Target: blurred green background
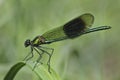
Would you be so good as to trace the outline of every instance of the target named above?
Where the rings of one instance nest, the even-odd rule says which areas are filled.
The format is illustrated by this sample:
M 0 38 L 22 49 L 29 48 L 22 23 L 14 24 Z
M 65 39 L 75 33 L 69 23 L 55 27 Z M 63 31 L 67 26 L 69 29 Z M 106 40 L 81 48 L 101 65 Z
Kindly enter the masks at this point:
M 30 50 L 29 48 L 25 48 L 24 45 L 24 41 L 29 38 L 29 39 L 33 39 L 35 36 L 40 35 L 49 30 L 53 28 L 58 27 L 62 25 L 72 19 L 84 13 L 90 13 L 94 15 L 95 19 L 93 26 L 93 27 L 97 27 L 103 25 L 113 26 L 111 30 L 103 31 L 87 34 L 73 40 L 68 40 L 54 43 L 45 46 L 50 47 L 55 49 L 54 53 L 52 57 L 51 64 L 52 68 L 59 74 L 62 80 L 120 80 L 120 41 L 119 43 L 120 39 L 119 33 L 120 29 L 120 0 L 0 0 L 0 80 L 2 80 L 5 75 L 12 65 L 13 65 L 18 62 L 23 60 L 23 59 L 27 54 Z M 27 69 L 23 69 L 16 77 L 15 80 L 37 80 L 37 76 Z

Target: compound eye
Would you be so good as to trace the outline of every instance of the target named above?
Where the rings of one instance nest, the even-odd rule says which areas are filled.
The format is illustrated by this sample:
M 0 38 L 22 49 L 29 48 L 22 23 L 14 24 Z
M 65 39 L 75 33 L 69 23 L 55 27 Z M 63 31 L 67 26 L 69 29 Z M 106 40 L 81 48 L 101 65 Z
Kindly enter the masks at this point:
M 27 46 L 31 45 L 31 41 L 28 39 L 27 39 L 24 44 L 25 47 L 29 47 Z

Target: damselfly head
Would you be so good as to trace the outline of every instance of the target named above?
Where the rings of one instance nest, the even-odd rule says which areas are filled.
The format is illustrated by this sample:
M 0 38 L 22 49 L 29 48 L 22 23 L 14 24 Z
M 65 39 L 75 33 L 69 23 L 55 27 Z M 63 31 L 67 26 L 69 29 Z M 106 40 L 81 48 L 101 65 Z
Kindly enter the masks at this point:
M 29 47 L 27 46 L 31 45 L 31 43 L 30 39 L 27 39 L 24 44 L 25 47 Z

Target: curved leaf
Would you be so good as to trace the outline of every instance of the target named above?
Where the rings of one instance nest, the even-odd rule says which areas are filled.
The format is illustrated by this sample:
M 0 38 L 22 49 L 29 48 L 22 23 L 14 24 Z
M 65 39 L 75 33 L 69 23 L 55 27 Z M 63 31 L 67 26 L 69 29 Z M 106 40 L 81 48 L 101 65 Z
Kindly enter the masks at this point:
M 34 64 L 33 62 L 26 62 L 28 63 L 23 62 L 19 62 L 12 67 L 11 68 L 4 78 L 4 80 L 13 80 L 15 76 L 20 69 L 25 66 L 29 66 L 27 67 L 31 69 L 31 71 L 32 69 L 34 73 L 41 79 L 44 80 L 62 80 L 60 78 L 57 74 L 53 69 L 51 69 L 51 73 L 48 72 L 47 65 L 40 65 L 38 64 L 34 70 L 33 69 Z
M 15 64 L 9 71 L 6 75 L 4 79 L 5 80 L 13 80 L 18 71 L 26 64 L 22 62 L 18 62 L 20 63 Z

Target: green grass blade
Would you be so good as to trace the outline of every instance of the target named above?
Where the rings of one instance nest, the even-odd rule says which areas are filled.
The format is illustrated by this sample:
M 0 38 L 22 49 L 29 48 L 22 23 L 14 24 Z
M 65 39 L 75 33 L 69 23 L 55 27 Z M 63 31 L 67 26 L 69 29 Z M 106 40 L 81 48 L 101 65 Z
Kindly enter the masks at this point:
M 26 64 L 22 62 L 20 62 L 16 64 L 12 67 L 11 68 L 4 78 L 4 80 L 13 80 L 18 71 Z
M 31 71 L 32 69 L 34 73 L 41 79 L 44 80 L 62 80 L 60 78 L 53 69 L 51 69 L 51 73 L 48 72 L 47 65 L 37 65 L 35 69 L 33 70 L 33 67 L 35 63 L 31 62 L 26 62 L 28 63 L 23 62 L 19 62 L 12 67 L 11 68 L 8 72 L 4 78 L 4 80 L 13 80 L 18 71 L 23 67 L 26 66 L 31 69 Z

